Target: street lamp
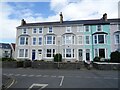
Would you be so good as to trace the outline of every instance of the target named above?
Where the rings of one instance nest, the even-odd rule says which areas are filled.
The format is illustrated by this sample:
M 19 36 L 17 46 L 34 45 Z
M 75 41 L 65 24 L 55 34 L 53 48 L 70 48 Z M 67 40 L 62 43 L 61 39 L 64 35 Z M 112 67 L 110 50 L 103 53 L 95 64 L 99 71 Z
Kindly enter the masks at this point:
M 59 68 L 59 58 L 60 60 L 59 53 L 60 55 L 59 49 L 60 41 L 58 41 L 58 70 Z

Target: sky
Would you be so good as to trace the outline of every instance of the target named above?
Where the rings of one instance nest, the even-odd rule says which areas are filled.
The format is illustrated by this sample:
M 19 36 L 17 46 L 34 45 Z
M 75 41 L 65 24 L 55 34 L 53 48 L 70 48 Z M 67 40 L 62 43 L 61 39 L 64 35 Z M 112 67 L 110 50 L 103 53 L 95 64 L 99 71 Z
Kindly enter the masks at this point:
M 1 0 L 0 5 L 0 43 L 15 43 L 16 41 L 16 27 L 20 25 L 22 19 L 25 19 L 27 23 L 46 22 L 59 21 L 59 16 L 60 12 L 62 12 L 64 21 L 77 20 L 97 19 L 100 19 L 104 13 L 107 13 L 109 19 L 112 18 L 118 18 L 118 3 L 120 0 L 29 0 L 31 1 L 25 0 Z

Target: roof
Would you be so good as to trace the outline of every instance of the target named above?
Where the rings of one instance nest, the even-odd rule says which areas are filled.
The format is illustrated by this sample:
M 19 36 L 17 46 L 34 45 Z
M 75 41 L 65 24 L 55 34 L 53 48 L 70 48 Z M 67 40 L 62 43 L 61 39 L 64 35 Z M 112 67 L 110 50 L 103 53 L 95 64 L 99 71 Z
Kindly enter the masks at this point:
M 110 24 L 112 22 L 120 22 L 120 18 L 115 18 L 117 19 L 109 19 L 106 21 L 102 20 L 104 19 L 100 19 L 86 20 L 81 20 L 67 21 L 63 21 L 63 23 L 58 22 L 60 21 L 54 22 L 45 22 L 31 23 L 26 23 L 26 24 L 22 26 L 18 26 L 17 28 L 21 27 L 32 26 L 38 26 L 51 25 L 64 25 L 77 24 L 91 25 L 105 24 Z
M 0 43 L 0 48 L 5 49 L 11 49 L 11 48 L 10 44 L 6 43 Z

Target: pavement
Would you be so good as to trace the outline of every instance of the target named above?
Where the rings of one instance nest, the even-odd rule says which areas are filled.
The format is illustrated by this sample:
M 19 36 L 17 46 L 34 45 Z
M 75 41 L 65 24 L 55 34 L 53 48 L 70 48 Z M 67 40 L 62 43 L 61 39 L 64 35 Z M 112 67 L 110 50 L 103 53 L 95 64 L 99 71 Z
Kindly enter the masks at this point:
M 20 88 L 27 90 L 33 90 L 33 87 L 35 90 L 39 90 L 47 88 L 51 88 L 55 89 L 62 88 L 74 88 L 72 89 L 79 88 L 84 88 L 89 89 L 87 88 L 92 88 L 96 89 L 101 88 L 103 89 L 104 88 L 107 90 L 108 87 L 111 90 L 111 89 L 115 89 L 114 90 L 119 88 L 119 77 L 118 79 L 119 72 L 117 71 L 111 71 L 89 70 L 57 70 L 42 70 L 26 68 L 17 68 L 15 69 L 3 69 L 3 75 L 10 77 L 14 77 L 15 81 L 9 88 L 16 89 L 22 89 Z M 4 79 L 3 81 L 5 82 Z

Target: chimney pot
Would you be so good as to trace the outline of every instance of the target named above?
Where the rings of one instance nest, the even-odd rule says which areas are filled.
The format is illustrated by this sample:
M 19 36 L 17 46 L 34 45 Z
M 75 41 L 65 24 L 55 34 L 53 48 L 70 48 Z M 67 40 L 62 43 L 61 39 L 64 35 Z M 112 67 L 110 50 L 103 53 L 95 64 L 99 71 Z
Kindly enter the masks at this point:
M 60 23 L 63 23 L 63 16 L 61 11 L 60 14 Z
M 107 21 L 107 13 L 103 14 L 103 20 L 106 21 Z
M 23 18 L 21 21 L 21 26 L 25 25 L 26 23 L 26 22 Z

